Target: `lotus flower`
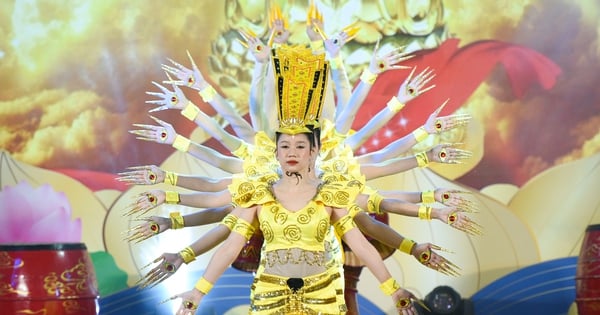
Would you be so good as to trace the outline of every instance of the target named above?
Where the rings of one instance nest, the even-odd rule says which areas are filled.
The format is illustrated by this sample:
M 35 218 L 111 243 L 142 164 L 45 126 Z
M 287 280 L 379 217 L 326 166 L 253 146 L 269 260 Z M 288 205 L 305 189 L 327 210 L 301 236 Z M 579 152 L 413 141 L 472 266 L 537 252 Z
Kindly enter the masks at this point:
M 0 193 L 0 244 L 47 243 L 80 243 L 82 234 L 80 218 L 71 220 L 71 208 L 69 202 L 64 193 L 55 192 L 50 185 L 45 184 L 35 188 L 23 181 L 15 186 L 6 186 Z

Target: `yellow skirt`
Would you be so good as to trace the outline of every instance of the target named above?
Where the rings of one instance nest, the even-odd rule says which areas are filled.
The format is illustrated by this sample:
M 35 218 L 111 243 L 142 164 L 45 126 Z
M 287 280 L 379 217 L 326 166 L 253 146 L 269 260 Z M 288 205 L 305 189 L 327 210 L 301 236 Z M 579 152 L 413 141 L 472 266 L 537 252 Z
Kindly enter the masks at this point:
M 263 315 L 267 314 L 272 315 L 336 315 L 345 314 L 347 310 L 344 299 L 343 287 L 339 284 L 343 282 L 337 268 L 331 268 L 330 271 L 304 278 L 287 278 L 275 275 L 261 274 L 256 277 L 251 289 L 251 304 L 249 314 L 256 315 Z

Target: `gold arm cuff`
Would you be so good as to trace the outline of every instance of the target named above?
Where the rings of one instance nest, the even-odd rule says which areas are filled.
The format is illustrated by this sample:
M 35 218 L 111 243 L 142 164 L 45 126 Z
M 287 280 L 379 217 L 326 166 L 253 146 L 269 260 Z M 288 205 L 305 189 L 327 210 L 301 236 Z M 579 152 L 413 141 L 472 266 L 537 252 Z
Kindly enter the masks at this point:
M 375 192 L 371 194 L 370 193 L 367 203 L 367 210 L 370 214 L 371 213 L 381 214 L 380 204 L 384 198 L 383 196 L 376 192 Z
M 406 238 L 404 238 L 401 243 L 398 249 L 402 252 L 411 255 L 412 250 L 413 248 L 416 244 L 416 242 Z
M 209 85 L 199 91 L 199 94 L 202 98 L 204 102 L 208 103 L 214 100 L 215 96 L 217 93 L 215 89 L 211 86 Z
M 356 225 L 354 221 L 352 216 L 349 214 L 347 214 L 334 223 L 334 228 L 336 232 L 336 234 L 340 237 L 352 229 L 356 227 Z
M 203 277 L 201 277 L 197 282 L 195 285 L 195 288 L 199 291 L 205 295 L 209 293 L 213 287 L 213 284 L 211 283 Z
M 420 152 L 415 155 L 415 157 L 417 161 L 417 165 L 422 168 L 427 166 L 429 163 L 429 161 L 426 152 Z
M 370 71 L 367 67 L 362 73 L 360 77 L 360 80 L 370 85 L 373 85 L 378 75 L 371 72 Z
M 428 204 L 432 204 L 436 202 L 435 197 L 435 192 L 432 190 L 428 190 L 430 191 L 423 191 L 421 194 L 421 199 L 422 203 Z
M 427 206 L 423 205 L 420 205 L 418 211 L 418 215 L 419 219 L 426 220 L 431 220 L 431 217 L 432 207 Z
M 171 191 L 165 191 L 166 196 L 165 198 L 165 202 L 168 204 L 179 204 L 180 202 L 180 197 L 179 192 Z
M 192 248 L 191 247 L 187 247 L 182 250 L 179 253 L 185 263 L 187 264 L 195 260 L 195 254 Z
M 382 283 L 379 286 L 382 292 L 386 295 L 390 296 L 400 288 L 399 284 L 397 282 L 394 278 L 389 278 L 389 279 Z
M 198 115 L 200 111 L 198 107 L 190 101 L 188 101 L 187 105 L 181 110 L 181 114 L 185 117 L 191 121 L 194 121 Z
M 238 217 L 232 214 L 229 214 L 223 218 L 221 222 L 221 224 L 225 225 L 230 231 L 232 231 L 236 224 L 238 219 Z
M 239 234 L 244 237 L 247 241 L 251 238 L 255 231 L 255 227 L 253 226 L 248 222 L 243 219 L 239 218 L 237 218 L 235 226 L 233 227 L 232 232 L 238 233 Z
M 192 142 L 188 139 L 180 135 L 176 135 L 176 136 L 172 145 L 174 148 L 182 152 L 187 152 L 191 143 Z
M 175 173 L 170 171 L 166 171 L 165 174 L 165 178 L 164 182 L 169 184 L 173 186 L 177 186 L 178 178 L 178 174 Z
M 185 227 L 184 218 L 181 216 L 180 212 L 172 212 L 169 214 L 171 221 L 171 229 L 180 229 Z
M 412 134 L 417 142 L 420 142 L 426 139 L 429 135 L 429 134 L 425 129 L 424 127 L 420 127 L 418 128 L 412 132 Z
M 393 96 L 387 104 L 387 108 L 389 108 L 389 110 L 395 114 L 396 113 L 397 113 L 405 107 L 405 104 L 401 103 L 396 96 Z

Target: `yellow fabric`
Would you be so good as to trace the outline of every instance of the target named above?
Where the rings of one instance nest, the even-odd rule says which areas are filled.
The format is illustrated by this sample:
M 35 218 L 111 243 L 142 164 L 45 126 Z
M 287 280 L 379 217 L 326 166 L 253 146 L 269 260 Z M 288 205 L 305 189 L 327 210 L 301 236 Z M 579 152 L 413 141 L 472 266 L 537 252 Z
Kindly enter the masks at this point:
M 335 222 L 334 226 L 337 235 L 342 236 L 349 231 L 357 227 L 353 219 L 353 215 L 347 214 Z
M 367 210 L 369 213 L 373 213 L 380 214 L 381 212 L 380 205 L 384 198 L 383 196 L 376 192 L 370 194 L 367 203 Z
M 344 300 L 343 291 L 339 286 L 341 276 L 336 269 L 331 269 L 323 273 L 303 278 L 304 285 L 294 294 L 287 284 L 288 278 L 281 277 L 276 275 L 262 274 L 256 277 L 252 286 L 250 311 L 249 314 L 258 315 L 268 314 L 289 315 L 313 314 L 334 315 L 345 314 L 347 310 Z M 297 309 L 305 308 L 304 313 Z

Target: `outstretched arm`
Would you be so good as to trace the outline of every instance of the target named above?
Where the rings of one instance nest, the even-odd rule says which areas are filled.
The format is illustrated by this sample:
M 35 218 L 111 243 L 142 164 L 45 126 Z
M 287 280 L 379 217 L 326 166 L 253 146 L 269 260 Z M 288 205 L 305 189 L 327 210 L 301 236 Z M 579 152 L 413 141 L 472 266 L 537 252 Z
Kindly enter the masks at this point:
M 230 123 L 236 134 L 244 141 L 251 142 L 255 133 L 252 127 L 236 110 L 225 98 L 216 92 L 214 88 L 206 81 L 196 65 L 189 52 L 187 52 L 189 58 L 193 69 L 189 69 L 182 65 L 170 59 L 169 59 L 173 66 L 165 65 L 162 66 L 163 70 L 175 76 L 176 80 L 170 79 L 164 83 L 182 86 L 187 86 L 198 91 L 203 100 L 211 105 L 226 121 Z M 185 113 L 186 108 L 184 108 L 181 114 Z M 193 107 L 186 110 L 193 110 Z
M 173 204 L 179 204 L 192 207 L 203 208 L 215 208 L 222 207 L 231 203 L 231 195 L 228 189 L 217 192 L 205 192 L 181 193 L 172 191 L 152 190 L 139 194 L 133 203 L 128 206 L 128 210 L 125 215 L 135 215 L 140 216 L 164 203 Z
M 176 314 L 190 314 L 189 311 L 194 312 L 197 308 L 204 296 L 209 292 L 213 285 L 234 260 L 235 260 L 251 235 L 253 228 L 255 224 L 256 208 L 246 209 L 241 209 L 237 208 L 231 213 L 238 217 L 238 221 L 233 231 L 224 242 L 217 250 L 212 257 L 203 276 L 192 290 L 172 296 L 170 299 L 182 298 L 182 303 Z
M 179 187 L 197 191 L 214 192 L 226 189 L 228 185 L 230 185 L 232 181 L 231 177 L 214 178 L 205 176 L 200 176 L 184 175 L 169 171 L 165 171 L 154 165 L 147 165 L 143 166 L 138 166 L 128 167 L 127 171 L 118 173 L 119 177 L 115 178 L 119 181 L 125 183 L 128 185 L 153 185 L 159 183 L 164 183 Z
M 159 126 L 143 124 L 132 124 L 136 127 L 143 128 L 136 130 L 130 130 L 129 132 L 136 135 L 139 140 L 149 141 L 158 143 L 167 144 L 172 146 L 180 151 L 188 153 L 197 158 L 225 171 L 231 173 L 238 173 L 242 171 L 242 161 L 234 157 L 224 155 L 213 149 L 196 143 L 176 133 L 172 125 L 157 118 L 150 116 Z

